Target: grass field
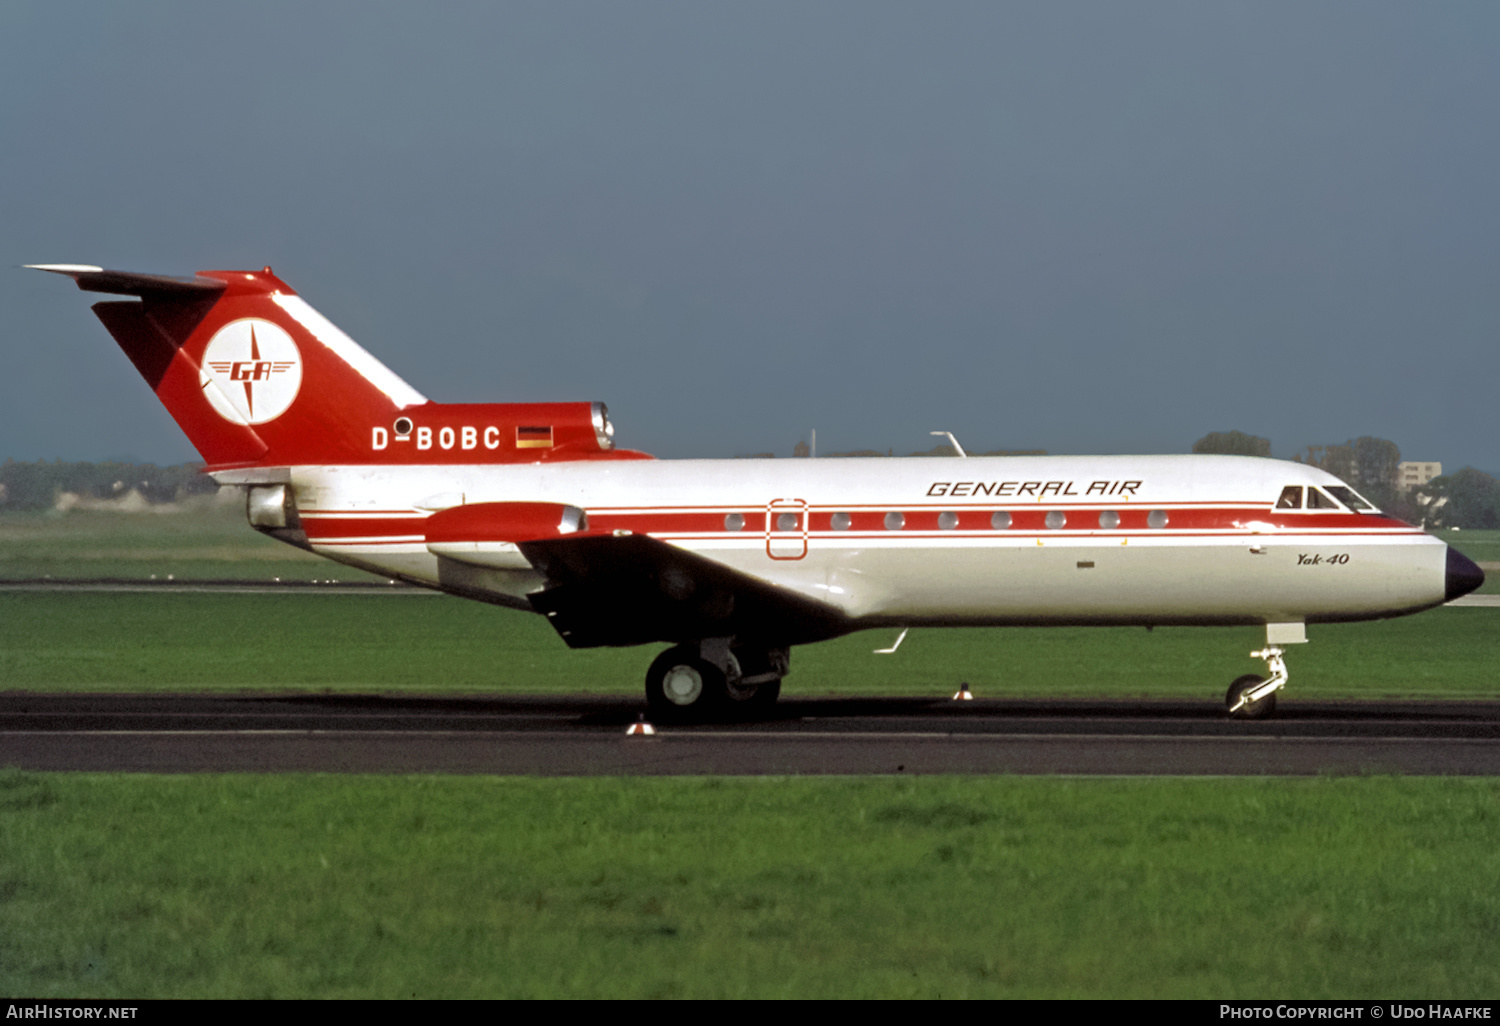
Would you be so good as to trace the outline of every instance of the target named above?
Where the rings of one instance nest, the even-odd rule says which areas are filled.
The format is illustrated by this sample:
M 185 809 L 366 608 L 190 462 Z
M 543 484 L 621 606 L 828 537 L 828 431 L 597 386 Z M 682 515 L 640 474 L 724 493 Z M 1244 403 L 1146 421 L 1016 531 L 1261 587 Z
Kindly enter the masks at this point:
M 1500 531 L 1490 530 L 1461 531 L 1457 530 L 1439 530 L 1431 533 L 1458 549 L 1477 562 L 1500 563 Z
M 342 566 L 263 536 L 248 526 L 242 500 L 194 505 L 188 512 L 128 513 L 82 510 L 41 514 L 0 514 L 0 579 L 89 578 L 183 580 L 232 579 L 256 581 L 330 579 L 348 582 L 381 580 L 364 572 Z
M 210 689 L 639 694 L 654 647 L 569 651 L 541 617 L 422 592 L 381 593 L 365 596 L 289 595 L 0 593 L 0 679 L 6 688 L 34 690 L 191 690 Z M 794 650 L 787 695 L 948 695 L 964 680 L 981 696 L 1179 696 L 1218 700 L 1233 677 L 1264 667 L 1247 653 L 1263 644 L 1263 631 L 1247 628 L 1013 628 L 913 631 L 894 656 L 872 654 L 893 640 L 894 632 L 869 632 Z M 1500 696 L 1500 611 L 1482 608 L 1446 608 L 1392 621 L 1312 627 L 1309 644 L 1290 649 L 1288 698 L 1421 696 L 1431 698 Z
M 0 993 L 73 997 L 893 997 L 1494 998 L 1500 980 L 1500 781 L 1455 779 L 1155 780 L 1008 778 L 627 779 L 39 774 L 0 770 Z M 0 686 L 8 689 L 639 693 L 649 648 L 569 652 L 540 618 L 430 594 L 212 595 L 0 593 Z M 1246 655 L 1264 640 L 1255 628 L 916 630 L 893 657 L 873 655 L 894 633 L 864 634 L 796 650 L 786 694 L 949 694 L 964 679 L 982 696 L 1178 696 L 1217 701 L 1231 678 L 1263 666 Z M 0 577 L 361 577 L 254 535 L 232 510 L 202 524 L 104 514 L 0 519 Z M 1500 612 L 1444 608 L 1402 620 L 1310 628 L 1311 644 L 1291 649 L 1289 701 L 1301 697 L 1493 697 L 1500 692 Z M 1500 539 L 1463 532 L 1459 546 L 1479 560 L 1500 558 Z
M 1025 778 L 528 780 L 511 778 L 236 776 L 150 777 L 0 773 L 0 993 L 81 997 L 892 997 L 1491 998 L 1500 990 L 1500 783 L 1474 780 L 1386 779 L 1092 781 Z

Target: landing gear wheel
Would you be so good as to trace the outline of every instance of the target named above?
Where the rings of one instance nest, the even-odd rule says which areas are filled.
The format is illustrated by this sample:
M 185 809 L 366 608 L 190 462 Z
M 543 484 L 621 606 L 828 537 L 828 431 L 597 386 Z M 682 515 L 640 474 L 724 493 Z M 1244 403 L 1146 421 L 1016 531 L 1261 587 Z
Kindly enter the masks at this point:
M 646 698 L 651 715 L 660 719 L 680 721 L 701 718 L 721 704 L 725 694 L 725 675 L 716 667 L 699 656 L 696 646 L 679 646 L 663 652 L 652 664 L 646 677 Z
M 1250 720 L 1267 718 L 1274 712 L 1276 705 L 1276 696 L 1275 692 L 1258 700 L 1246 703 L 1237 709 L 1235 707 L 1246 692 L 1266 682 L 1266 678 L 1253 674 L 1247 674 L 1236 679 L 1230 686 L 1226 695 L 1226 706 L 1233 718 Z

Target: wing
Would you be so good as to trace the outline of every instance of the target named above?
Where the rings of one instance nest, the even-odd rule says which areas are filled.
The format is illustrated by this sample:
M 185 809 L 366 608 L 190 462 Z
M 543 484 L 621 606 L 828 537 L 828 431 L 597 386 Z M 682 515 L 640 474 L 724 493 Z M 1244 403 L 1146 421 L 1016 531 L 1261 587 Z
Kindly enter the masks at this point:
M 849 618 L 838 609 L 646 535 L 580 534 L 519 543 L 520 552 L 548 581 L 546 588 L 529 596 L 534 609 L 544 614 L 570 647 L 624 646 L 657 641 L 677 642 L 725 636 L 779 647 L 836 637 L 852 629 Z

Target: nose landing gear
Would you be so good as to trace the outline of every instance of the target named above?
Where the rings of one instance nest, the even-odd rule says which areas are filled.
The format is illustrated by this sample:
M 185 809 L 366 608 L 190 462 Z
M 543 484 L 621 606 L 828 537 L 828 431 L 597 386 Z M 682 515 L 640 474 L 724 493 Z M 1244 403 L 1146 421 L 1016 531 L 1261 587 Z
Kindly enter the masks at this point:
M 1270 675 L 1263 677 L 1252 673 L 1239 677 L 1230 686 L 1226 695 L 1226 709 L 1230 717 L 1240 719 L 1262 719 L 1273 715 L 1276 705 L 1276 694 L 1289 680 L 1282 644 L 1306 643 L 1305 625 L 1300 623 L 1267 623 L 1267 644 L 1264 649 L 1250 653 L 1251 657 L 1264 659 Z

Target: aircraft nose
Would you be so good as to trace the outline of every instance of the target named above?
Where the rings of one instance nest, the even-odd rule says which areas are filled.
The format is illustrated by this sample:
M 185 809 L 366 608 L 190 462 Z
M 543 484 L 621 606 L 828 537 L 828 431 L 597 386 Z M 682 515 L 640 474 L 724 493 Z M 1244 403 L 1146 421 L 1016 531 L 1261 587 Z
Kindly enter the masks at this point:
M 1473 561 L 1450 546 L 1447 550 L 1445 601 L 1451 601 L 1456 598 L 1474 591 L 1484 583 L 1485 574 Z

